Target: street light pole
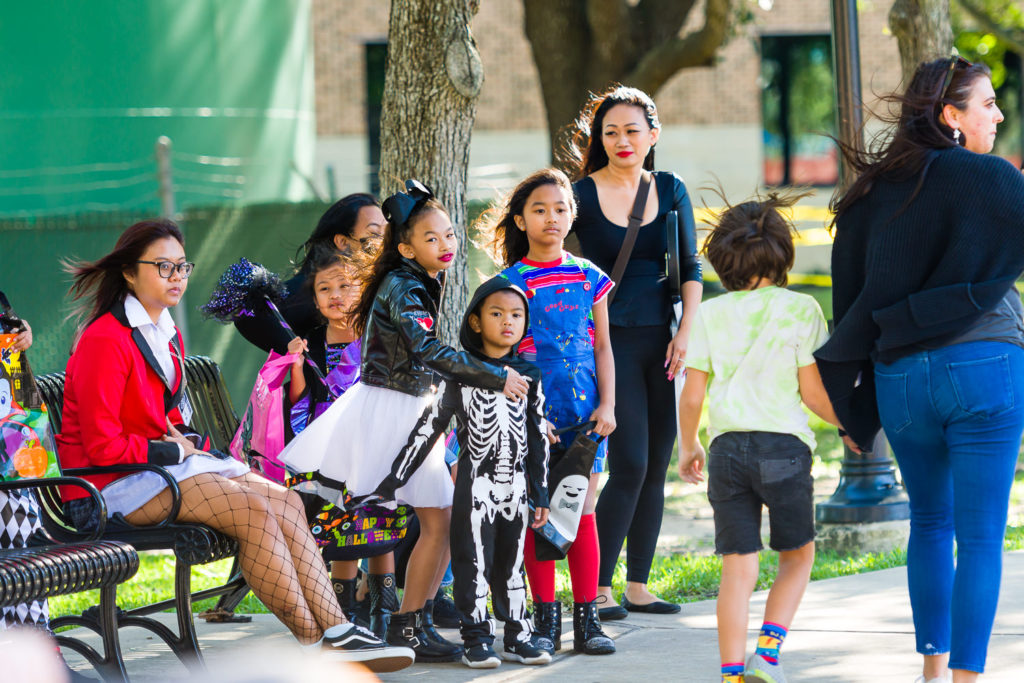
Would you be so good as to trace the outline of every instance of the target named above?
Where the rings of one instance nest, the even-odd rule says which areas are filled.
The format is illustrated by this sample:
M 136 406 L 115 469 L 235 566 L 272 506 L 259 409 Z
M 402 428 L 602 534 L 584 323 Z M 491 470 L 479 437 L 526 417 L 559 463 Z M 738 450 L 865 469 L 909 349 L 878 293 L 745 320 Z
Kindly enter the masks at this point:
M 816 506 L 816 520 L 821 523 L 842 524 L 855 524 L 909 519 L 908 501 L 904 488 L 896 481 L 895 470 L 884 434 L 880 433 L 876 438 L 872 451 L 857 454 L 845 448 L 839 485 L 830 499 Z M 861 96 L 860 65 L 856 0 L 831 0 L 832 17 L 833 63 L 836 80 L 837 114 L 839 139 L 845 144 L 859 149 L 862 143 L 863 109 Z M 841 167 L 840 190 L 844 191 L 853 181 L 853 170 L 844 162 Z

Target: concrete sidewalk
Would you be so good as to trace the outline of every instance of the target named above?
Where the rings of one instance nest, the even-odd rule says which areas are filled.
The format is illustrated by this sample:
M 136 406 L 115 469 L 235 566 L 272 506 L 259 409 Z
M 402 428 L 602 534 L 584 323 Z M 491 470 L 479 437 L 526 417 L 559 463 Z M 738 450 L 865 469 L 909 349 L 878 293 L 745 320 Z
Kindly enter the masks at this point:
M 911 683 L 920 672 L 920 658 L 914 652 L 913 628 L 905 583 L 905 570 L 900 568 L 811 583 L 782 653 L 789 681 L 832 681 L 854 683 Z M 384 681 L 422 680 L 432 682 L 557 680 L 561 683 L 599 681 L 717 681 L 719 669 L 713 600 L 684 605 L 682 613 L 671 617 L 639 615 L 606 624 L 606 631 L 614 637 L 619 651 L 615 655 L 590 657 L 572 654 L 571 617 L 566 620 L 562 650 L 550 665 L 536 668 L 504 662 L 500 668 L 486 672 L 472 671 L 460 664 L 417 665 L 405 671 L 381 676 Z M 268 615 L 255 615 L 251 624 L 221 625 L 199 621 L 197 628 L 209 665 L 215 672 L 209 680 L 254 680 L 250 677 L 229 678 L 220 673 L 234 662 L 248 661 L 279 646 L 285 659 L 296 657 L 293 670 L 301 670 L 302 661 L 294 650 L 294 641 L 277 620 Z M 982 681 L 1024 681 L 1024 551 L 1005 554 L 1002 597 L 989 652 L 988 671 Z M 164 645 L 139 629 L 124 629 L 121 636 L 132 681 L 194 680 Z M 760 624 L 766 593 L 756 593 L 752 605 L 750 648 Z M 84 661 L 68 653 L 73 668 L 87 675 L 95 675 Z M 456 638 L 456 631 L 445 631 L 445 637 Z M 170 625 L 174 615 L 161 615 Z

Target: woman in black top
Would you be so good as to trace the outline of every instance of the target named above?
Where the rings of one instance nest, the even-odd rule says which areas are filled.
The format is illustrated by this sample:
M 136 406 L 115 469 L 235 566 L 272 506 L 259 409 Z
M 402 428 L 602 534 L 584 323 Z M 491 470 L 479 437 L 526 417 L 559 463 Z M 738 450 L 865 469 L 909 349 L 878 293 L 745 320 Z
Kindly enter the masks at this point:
M 919 654 L 923 654 L 923 681 L 946 681 L 949 667 L 955 683 L 974 681 L 983 669 L 997 605 L 1008 502 L 1024 426 L 1024 323 L 1015 282 L 1024 269 L 1024 178 L 1009 162 L 990 155 L 998 123 L 1002 121 L 987 68 L 954 57 L 920 64 L 905 94 L 890 99 L 900 105 L 900 115 L 873 150 L 843 149 L 858 178 L 836 203 L 835 238 L 832 255 L 834 333 L 815 354 L 823 380 L 841 422 L 855 443 L 868 447 L 881 425 L 893 448 L 909 497 L 911 519 L 906 572 Z
M 300 248 L 303 254 L 294 276 L 285 283 L 289 294 L 279 307 L 283 316 L 298 336 L 305 337 L 321 323 L 310 289 L 304 286 L 312 271 L 314 254 L 318 248 L 332 248 L 344 253 L 350 253 L 360 248 L 367 239 L 381 236 L 386 222 L 377 200 L 371 194 L 355 193 L 346 196 L 331 205 L 322 216 L 313 232 Z M 265 351 L 274 350 L 282 354 L 286 353 L 288 344 L 292 339 L 270 315 L 259 310 L 257 317 L 241 317 L 234 325 L 246 340 Z
M 611 339 L 616 369 L 616 430 L 609 438 L 609 477 L 598 501 L 596 511 L 601 558 L 598 591 L 611 605 L 600 610 L 602 620 L 626 617 L 626 610 L 665 613 L 678 612 L 679 606 L 659 601 L 646 587 L 661 525 L 664 502 L 664 482 L 677 429 L 672 378 L 683 370 L 690 326 L 702 296 L 701 268 L 695 254 L 683 254 L 682 281 L 683 316 L 677 333 L 672 334 L 672 296 L 665 273 L 667 251 L 666 213 L 678 210 L 681 234 L 687 230 L 693 239 L 679 241 L 696 245 L 692 205 L 682 180 L 671 172 L 653 172 L 654 148 L 661 130 L 652 98 L 635 88 L 616 87 L 596 97 L 585 107 L 570 151 L 576 158 L 579 179 L 574 184 L 579 213 L 573 227 L 583 255 L 610 274 L 626 235 L 626 228 L 642 175 L 651 179 L 643 220 L 627 266 L 609 310 Z M 611 589 L 612 576 L 624 539 L 627 543 L 627 584 L 622 607 L 614 604 Z

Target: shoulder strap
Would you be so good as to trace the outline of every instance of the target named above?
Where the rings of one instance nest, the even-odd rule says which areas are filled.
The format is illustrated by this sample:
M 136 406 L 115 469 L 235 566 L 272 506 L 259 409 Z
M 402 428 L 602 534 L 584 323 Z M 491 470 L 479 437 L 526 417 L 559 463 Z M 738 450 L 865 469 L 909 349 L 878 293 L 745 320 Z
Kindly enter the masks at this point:
M 650 175 L 644 174 L 641 178 L 627 226 L 626 233 L 622 246 L 617 257 L 610 276 L 615 285 L 609 293 L 607 299 L 609 307 L 615 295 L 634 246 L 643 218 L 649 193 Z

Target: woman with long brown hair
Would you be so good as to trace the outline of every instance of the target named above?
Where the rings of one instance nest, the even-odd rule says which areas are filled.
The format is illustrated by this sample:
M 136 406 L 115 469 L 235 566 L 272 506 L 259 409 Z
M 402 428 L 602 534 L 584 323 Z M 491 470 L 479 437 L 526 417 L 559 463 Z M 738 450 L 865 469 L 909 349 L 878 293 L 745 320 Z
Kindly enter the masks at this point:
M 73 298 L 85 302 L 89 315 L 75 342 L 65 378 L 63 421 L 58 454 L 64 468 L 143 463 L 164 466 L 178 481 L 182 499 L 176 521 L 205 524 L 237 540 L 241 570 L 254 593 L 289 629 L 303 645 L 327 650 L 349 661 L 360 661 L 380 672 L 409 667 L 414 657 L 409 649 L 389 647 L 365 629 L 349 623 L 338 604 L 323 561 L 310 534 L 298 495 L 253 473 L 239 461 L 201 450 L 184 434 L 191 410 L 186 400 L 182 340 L 167 310 L 180 302 L 194 266 L 185 257 L 183 234 L 173 222 L 162 219 L 137 222 L 123 233 L 112 251 L 95 262 L 71 265 Z M 113 473 L 87 477 L 102 491 L 110 515 L 120 513 L 132 524 L 143 526 L 159 523 L 172 509 L 172 496 L 163 479 L 151 472 Z M 78 489 L 62 490 L 66 511 L 80 529 L 95 524 L 96 507 Z
M 835 238 L 832 256 L 834 334 L 814 355 L 838 417 L 854 443 L 867 448 L 881 426 L 891 444 L 910 498 L 911 527 L 907 566 L 918 651 L 924 658 L 922 682 L 946 681 L 949 668 L 956 683 L 975 680 L 983 670 L 998 598 L 1008 501 L 1024 427 L 1024 313 L 1015 283 L 1024 268 L 1024 178 L 1009 162 L 990 155 L 1001 116 L 987 67 L 955 57 L 920 64 L 905 92 L 889 98 L 900 110 L 870 149 L 845 148 L 845 156 L 859 177 L 835 202 Z

